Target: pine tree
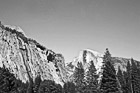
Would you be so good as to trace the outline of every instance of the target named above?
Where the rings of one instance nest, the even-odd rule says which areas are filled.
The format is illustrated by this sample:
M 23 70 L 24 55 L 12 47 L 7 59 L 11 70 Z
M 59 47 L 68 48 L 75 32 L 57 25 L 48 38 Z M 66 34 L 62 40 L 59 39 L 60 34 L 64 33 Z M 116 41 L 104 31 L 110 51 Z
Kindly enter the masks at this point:
M 83 63 L 86 63 L 86 57 L 87 51 L 85 49 L 83 52 Z
M 120 87 L 123 92 L 123 93 L 127 93 L 125 90 L 125 81 L 124 76 L 120 68 L 120 67 L 119 65 L 117 75 L 119 82 L 121 86 L 122 87 Z
M 137 70 L 138 79 L 137 77 L 138 81 L 137 81 L 139 85 L 138 84 L 139 91 L 138 89 L 139 93 L 140 93 L 140 68 L 138 66 L 137 68 L 138 72 Z
M 96 73 L 96 69 L 92 60 L 90 63 L 91 64 L 89 68 L 89 71 L 87 72 L 87 76 L 86 80 L 88 89 L 88 91 L 91 91 L 93 93 L 97 93 L 97 87 L 98 83 L 97 78 L 98 80 L 98 75 Z
M 125 84 L 126 88 L 126 92 L 128 93 L 132 93 L 132 89 L 131 76 L 131 66 L 129 60 L 127 63 L 126 71 L 125 78 L 126 86 Z
M 1 68 L 0 66 L 0 93 L 7 93 L 14 89 L 16 89 L 14 86 L 16 85 L 14 84 L 16 79 L 14 76 L 14 74 L 11 74 L 8 69 L 5 68 L 5 65 L 4 68 Z
M 84 70 L 82 64 L 78 62 L 77 66 L 79 66 L 75 68 L 74 79 L 74 81 L 76 85 L 76 91 L 82 93 L 84 91 L 82 91 L 85 85 L 84 82 Z
M 123 85 L 124 89 L 123 93 L 130 93 L 128 91 L 127 84 L 126 79 L 127 81 L 127 72 L 124 71 L 123 73 L 124 83 L 124 87 Z
M 41 81 L 42 83 L 41 76 L 40 75 L 36 77 L 34 83 L 34 88 L 33 89 L 34 93 L 38 93 L 38 91 Z
M 140 93 L 140 81 L 139 70 L 135 63 L 133 59 L 131 59 L 132 67 L 131 75 L 132 87 L 132 93 Z
M 118 84 L 116 76 L 116 72 L 114 67 L 111 63 L 111 55 L 108 50 L 107 48 L 105 54 L 103 58 L 103 62 L 104 64 L 102 69 L 103 69 L 101 82 L 100 83 L 100 87 L 99 90 L 100 88 L 100 93 L 121 93 L 121 92 L 118 87 Z
M 8 69 L 4 68 L 6 67 L 4 65 L 2 69 L 0 66 L 0 93 L 26 93 L 27 87 L 28 87 L 28 83 L 24 83 L 20 80 L 17 80 L 15 76 L 13 75 L 15 74 L 10 73 Z
M 75 84 L 71 82 L 66 82 L 68 83 L 65 83 L 63 87 L 64 87 L 63 91 L 64 89 L 64 93 L 76 93 L 75 86 Z
M 60 84 L 57 84 L 53 81 L 49 80 L 46 80 L 42 81 L 39 87 L 38 93 L 62 93 L 62 88 Z

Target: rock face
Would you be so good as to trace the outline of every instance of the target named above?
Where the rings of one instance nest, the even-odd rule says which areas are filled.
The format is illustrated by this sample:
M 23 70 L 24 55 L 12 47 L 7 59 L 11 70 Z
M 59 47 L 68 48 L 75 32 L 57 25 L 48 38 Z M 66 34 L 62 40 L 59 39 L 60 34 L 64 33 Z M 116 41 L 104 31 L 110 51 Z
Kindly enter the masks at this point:
M 77 57 L 71 62 L 67 65 L 70 70 L 70 71 L 74 71 L 75 69 L 75 67 L 77 67 L 78 62 L 81 62 L 83 66 L 85 71 L 87 71 L 89 66 L 90 66 L 90 61 L 93 61 L 95 66 L 98 71 L 99 72 L 102 65 L 103 59 L 102 61 L 103 55 L 102 54 L 92 50 L 86 49 L 81 51 L 80 52 L 78 57 Z
M 100 73 L 102 73 L 102 69 L 101 68 L 103 64 L 102 61 L 103 63 L 103 54 L 100 53 L 89 49 L 85 49 L 81 51 L 80 50 L 79 56 L 74 58 L 74 59 L 73 61 L 68 63 L 67 66 L 68 69 L 70 73 L 71 77 L 71 79 L 73 78 L 73 74 L 75 70 L 75 67 L 77 67 L 78 62 L 82 63 L 85 73 L 85 77 L 86 76 L 86 72 L 87 72 L 90 66 L 90 62 L 91 60 L 94 64 L 97 71 L 97 73 L 99 76 L 99 78 L 102 74 Z M 130 59 L 118 57 L 112 57 L 112 59 L 111 59 L 113 63 L 112 63 L 114 66 L 117 72 L 119 65 L 122 71 L 126 71 L 127 62 L 131 60 Z M 140 62 L 139 62 L 135 60 L 135 63 L 139 66 L 140 66 Z M 100 78 L 99 79 L 100 81 Z
M 72 62 L 70 62 L 66 65 L 65 66 L 65 61 L 63 56 L 62 54 L 58 54 L 51 50 L 46 48 L 40 44 L 36 41 L 32 39 L 26 37 L 22 29 L 19 27 L 7 25 L 2 25 L 0 22 L 0 67 L 4 67 L 8 69 L 10 72 L 14 74 L 16 78 L 21 80 L 23 82 L 34 82 L 34 81 L 37 76 L 41 76 L 41 79 L 44 80 L 52 80 L 59 84 L 63 85 L 64 83 L 65 82 L 73 80 L 73 74 L 75 70 L 75 67 L 77 67 L 78 62 L 81 62 L 84 68 L 86 74 L 90 65 L 90 61 L 93 61 L 96 69 L 97 69 L 97 74 L 99 74 L 100 76 L 102 70 L 101 68 L 103 64 L 103 54 L 97 52 L 89 49 L 81 50 L 79 56 L 75 58 Z M 117 70 L 119 65 L 123 72 L 124 71 L 126 70 L 127 63 L 130 59 L 123 58 L 117 57 L 112 57 L 113 64 L 116 70 Z M 136 61 L 134 62 L 138 63 L 136 64 L 140 66 L 140 62 Z
M 21 29 L 21 28 L 13 26 L 5 26 L 1 24 L 0 27 L 0 67 L 4 67 L 9 69 L 10 72 L 14 74 L 16 78 L 22 80 L 22 82 L 33 81 L 34 81 L 37 76 L 40 75 L 42 80 L 46 79 L 47 80 L 54 80 L 55 82 L 61 84 L 62 86 L 65 81 L 66 83 L 67 78 L 67 73 L 65 69 L 64 59 L 62 55 L 56 53 L 49 49 L 47 49 L 34 40 L 29 38 L 25 37 L 25 35 Z

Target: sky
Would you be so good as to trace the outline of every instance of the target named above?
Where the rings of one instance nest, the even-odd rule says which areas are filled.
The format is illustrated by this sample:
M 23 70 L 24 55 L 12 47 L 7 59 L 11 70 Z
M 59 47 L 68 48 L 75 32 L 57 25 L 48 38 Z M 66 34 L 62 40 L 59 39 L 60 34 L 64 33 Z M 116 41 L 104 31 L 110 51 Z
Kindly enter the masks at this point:
M 106 48 L 109 48 L 110 52 L 113 56 L 128 58 L 134 57 L 133 58 L 140 61 L 140 0 L 0 0 L 0 19 L 3 24 L 20 26 L 24 31 L 27 36 L 32 38 L 36 40 L 47 48 L 51 49 L 57 53 L 62 53 L 66 61 L 72 61 L 74 57 L 78 56 L 79 52 L 84 49 L 91 49 L 99 52 L 104 53 Z

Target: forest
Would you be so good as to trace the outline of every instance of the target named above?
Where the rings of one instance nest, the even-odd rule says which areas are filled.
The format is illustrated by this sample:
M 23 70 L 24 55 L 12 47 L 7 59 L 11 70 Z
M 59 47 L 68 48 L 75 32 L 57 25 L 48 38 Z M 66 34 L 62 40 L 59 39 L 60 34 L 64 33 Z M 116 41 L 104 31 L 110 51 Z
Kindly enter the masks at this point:
M 3 68 L 0 68 L 0 93 L 140 93 L 140 69 L 135 62 L 133 58 L 129 61 L 127 63 L 126 71 L 122 71 L 119 66 L 117 71 L 116 71 L 113 65 L 113 61 L 110 59 L 112 58 L 110 53 L 108 49 L 107 48 L 103 58 L 102 74 L 99 81 L 99 75 L 96 74 L 96 69 L 93 62 L 91 61 L 89 69 L 86 74 L 86 78 L 85 75 L 85 73 L 82 64 L 79 62 L 77 67 L 75 69 L 74 76 L 73 74 L 74 79 L 70 82 L 66 82 L 62 87 L 60 84 L 56 84 L 55 82 L 50 80 L 46 80 L 42 81 L 40 76 L 36 77 L 35 81 L 34 82 L 30 82 L 24 83 L 20 80 L 16 79 L 17 78 L 13 74 L 8 71 L 8 69 L 3 66 Z

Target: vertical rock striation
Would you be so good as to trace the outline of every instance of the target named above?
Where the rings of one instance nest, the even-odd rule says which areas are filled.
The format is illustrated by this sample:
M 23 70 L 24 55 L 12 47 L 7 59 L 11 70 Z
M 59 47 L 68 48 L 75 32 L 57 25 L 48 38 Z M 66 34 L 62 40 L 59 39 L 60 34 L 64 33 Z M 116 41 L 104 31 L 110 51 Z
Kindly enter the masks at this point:
M 42 80 L 52 80 L 59 84 L 63 85 L 65 81 L 66 82 L 69 81 L 73 81 L 73 75 L 77 66 L 77 65 L 79 62 L 83 65 L 85 74 L 86 77 L 86 72 L 88 71 L 91 64 L 90 65 L 91 60 L 94 64 L 98 74 L 101 76 L 103 60 L 103 54 L 97 52 L 89 49 L 85 49 L 81 51 L 80 50 L 79 56 L 78 56 L 71 62 L 67 63 L 67 65 L 65 65 L 65 61 L 63 56 L 62 54 L 58 54 L 51 50 L 46 48 L 37 42 L 37 41 L 27 37 L 24 33 L 22 29 L 19 27 L 7 25 L 2 25 L 0 21 L 0 67 L 3 67 L 7 68 L 10 72 L 14 74 L 16 78 L 21 80 L 21 81 L 25 83 L 28 82 L 33 83 L 36 77 L 39 76 L 40 76 Z M 116 70 L 118 70 L 118 67 L 120 67 L 122 71 L 126 71 L 126 69 L 127 63 L 130 59 L 118 57 L 112 57 L 112 59 L 111 59 Z M 134 61 L 136 62 L 138 66 L 140 66 L 140 62 L 138 61 Z
M 38 75 L 40 75 L 42 80 L 54 80 L 55 82 L 61 84 L 62 86 L 64 81 L 65 83 L 67 79 L 67 72 L 65 71 L 65 67 L 64 60 L 63 56 L 57 56 L 57 54 L 51 50 L 49 49 L 47 49 L 34 40 L 26 37 L 22 30 L 18 27 L 14 26 L 9 26 L 0 24 L 0 67 L 4 67 L 8 69 L 10 72 L 14 74 L 16 78 L 22 80 L 22 82 L 26 83 L 27 82 L 33 82 Z

